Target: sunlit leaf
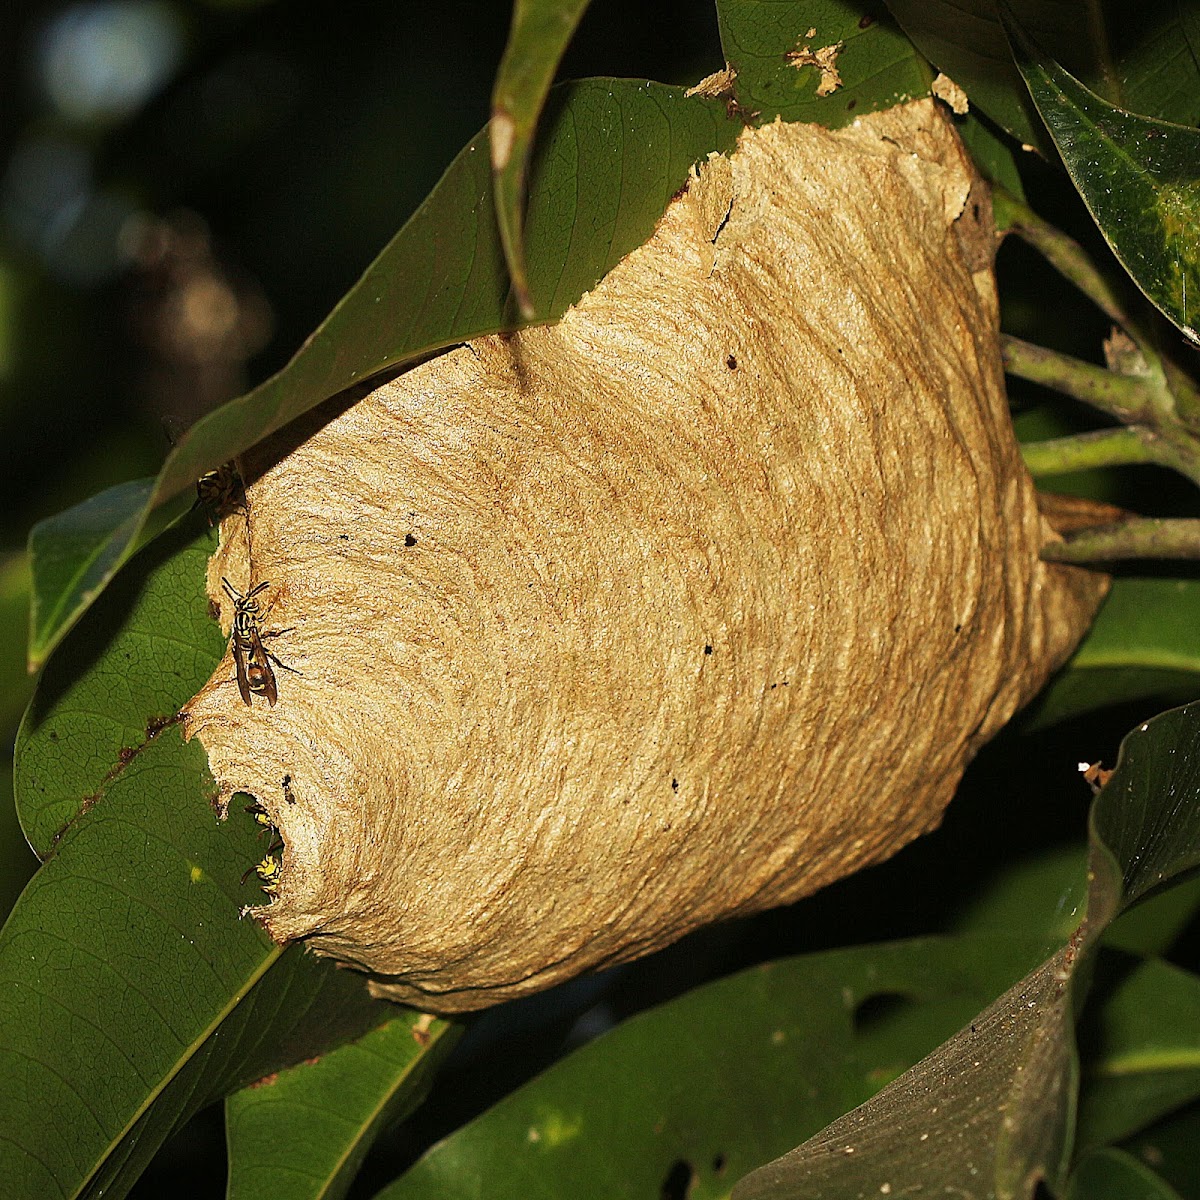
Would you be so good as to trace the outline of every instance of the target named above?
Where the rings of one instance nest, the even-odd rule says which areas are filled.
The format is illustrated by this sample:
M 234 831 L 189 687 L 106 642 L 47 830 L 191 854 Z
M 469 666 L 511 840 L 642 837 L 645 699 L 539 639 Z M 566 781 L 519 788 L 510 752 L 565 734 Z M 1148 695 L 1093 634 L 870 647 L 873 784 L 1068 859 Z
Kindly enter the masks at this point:
M 1200 130 L 1145 117 L 1110 104 L 1083 85 L 1042 50 L 1014 23 L 1007 24 L 1016 60 L 1038 110 L 1075 185 L 1112 250 L 1143 293 L 1193 342 L 1200 345 L 1196 328 L 1200 302 Z
M 21 1080 L 20 1087 L 0 1089 L 0 1170 L 5 1196 L 122 1195 L 138 1176 L 158 1145 L 204 1105 L 271 1071 L 340 1044 L 385 1019 L 389 1009 L 368 999 L 360 979 L 294 950 L 284 953 L 238 911 L 262 896 L 244 873 L 263 853 L 260 827 L 235 807 L 234 820 L 220 825 L 208 799 L 214 788 L 199 743 L 184 744 L 173 714 L 210 674 L 225 646 L 219 628 L 206 609 L 205 566 L 216 536 L 197 512 L 146 549 L 75 629 L 40 679 L 17 746 L 18 801 L 30 836 L 47 861 L 20 898 L 0 938 L 0 1058 L 6 1078 Z
M 763 123 L 775 120 L 815 122 L 833 128 L 845 125 L 861 114 L 927 94 L 934 74 L 906 37 L 896 27 L 882 3 L 865 0 L 722 0 L 716 5 L 724 56 L 736 73 L 732 92 L 745 117 Z
M 461 151 L 427 199 L 287 366 L 255 390 L 206 416 L 180 439 L 156 480 L 122 486 L 36 526 L 30 539 L 35 593 L 29 660 L 40 664 L 140 543 L 152 510 L 191 492 L 196 479 L 331 396 L 450 344 L 515 325 L 496 216 L 486 130 Z M 648 235 L 693 164 L 713 150 L 730 149 L 740 126 L 728 118 L 723 102 L 685 96 L 682 90 L 642 81 L 597 79 L 569 85 L 551 98 L 531 164 L 526 227 L 527 269 L 537 321 L 555 319 Z
M 280 1066 L 350 1038 L 381 1019 L 378 1005 L 368 1002 L 360 980 L 295 950 L 284 953 L 251 921 L 238 919 L 239 907 L 250 898 L 239 880 L 258 852 L 254 823 L 244 815 L 222 827 L 195 781 L 207 770 L 199 744 L 184 744 L 176 727 L 163 731 L 115 777 L 86 813 L 72 823 L 20 898 L 0 935 L 0 1097 L 0 1174 L 6 1199 L 124 1195 L 159 1145 L 202 1106 Z
M 237 1092 L 226 1100 L 226 1126 L 230 1168 L 227 1200 L 337 1200 L 346 1193 L 371 1145 L 380 1133 L 412 1111 L 422 1101 L 433 1070 L 457 1040 L 462 1027 L 407 1011 L 360 1038 L 315 1060 L 296 1065 L 255 1086 Z
M 498 228 L 521 314 L 529 319 L 536 315 L 526 277 L 524 240 L 522 227 L 527 161 L 538 119 L 559 62 L 587 6 L 588 0 L 516 0 L 512 25 L 492 95 L 492 122 L 489 128 Z
M 18 734 L 15 767 L 17 807 L 26 835 L 39 855 L 49 854 L 56 835 L 128 760 L 146 743 L 150 732 L 168 722 L 210 676 L 226 647 L 220 629 L 209 613 L 204 583 L 207 558 L 216 547 L 216 535 L 198 513 L 172 528 L 138 555 L 85 620 L 75 628 L 44 671 Z M 195 788 L 202 789 L 202 776 L 196 776 Z

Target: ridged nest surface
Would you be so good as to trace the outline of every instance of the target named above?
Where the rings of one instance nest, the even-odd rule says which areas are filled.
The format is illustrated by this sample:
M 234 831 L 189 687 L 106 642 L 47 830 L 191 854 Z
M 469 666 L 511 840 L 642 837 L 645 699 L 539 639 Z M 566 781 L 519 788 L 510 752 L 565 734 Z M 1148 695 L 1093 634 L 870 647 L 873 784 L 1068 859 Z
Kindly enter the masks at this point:
M 842 131 L 780 123 L 743 133 L 735 153 L 703 164 L 654 232 L 555 325 L 476 340 L 415 367 L 361 399 L 328 405 L 245 457 L 246 508 L 227 515 L 208 583 L 228 629 L 233 610 L 220 578 L 242 591 L 266 581 L 259 627 L 277 661 L 278 703 L 242 702 L 230 657 L 186 710 L 224 796 L 248 791 L 262 803 L 286 844 L 274 902 L 254 910 L 270 932 L 367 970 L 378 994 L 440 1012 L 478 1008 L 658 949 L 706 923 L 787 903 L 889 855 L 938 823 L 968 760 L 1071 652 L 1104 592 L 1103 577 L 1038 560 L 1049 529 L 1012 435 L 999 358 L 989 202 L 949 122 L 930 100 L 866 117 Z

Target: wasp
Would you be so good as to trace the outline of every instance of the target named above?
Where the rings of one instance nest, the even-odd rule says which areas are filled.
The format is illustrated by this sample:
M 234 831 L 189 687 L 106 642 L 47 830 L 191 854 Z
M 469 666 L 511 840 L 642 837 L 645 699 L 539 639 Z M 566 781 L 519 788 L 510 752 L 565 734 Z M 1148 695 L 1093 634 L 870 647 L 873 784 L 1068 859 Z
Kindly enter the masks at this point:
M 282 866 L 282 858 L 275 856 L 285 848 L 285 843 L 266 810 L 261 804 L 255 802 L 246 806 L 245 810 L 262 828 L 259 832 L 268 831 L 272 837 L 266 854 L 262 861 L 247 869 L 240 880 L 243 886 L 251 873 L 257 873 L 265 889 L 274 895 L 281 874 Z
M 253 692 L 264 695 L 272 707 L 277 701 L 277 684 L 272 664 L 287 670 L 294 670 L 265 648 L 263 642 L 265 637 L 276 637 L 291 630 L 282 630 L 267 634 L 260 633 L 259 621 L 263 613 L 255 597 L 270 585 L 264 580 L 244 595 L 237 591 L 226 578 L 222 578 L 223 587 L 235 606 L 231 634 L 231 647 L 235 663 L 238 688 L 244 703 L 250 705 Z
M 214 517 L 218 519 L 228 513 L 245 509 L 245 495 L 243 483 L 233 463 L 229 462 L 200 476 L 196 484 L 197 499 L 193 507 L 202 507 L 206 510 L 209 525 L 214 524 Z
M 264 890 L 273 897 L 277 892 L 282 870 L 282 858 L 268 853 L 260 862 L 246 871 L 242 878 L 243 885 L 252 872 L 257 874 Z

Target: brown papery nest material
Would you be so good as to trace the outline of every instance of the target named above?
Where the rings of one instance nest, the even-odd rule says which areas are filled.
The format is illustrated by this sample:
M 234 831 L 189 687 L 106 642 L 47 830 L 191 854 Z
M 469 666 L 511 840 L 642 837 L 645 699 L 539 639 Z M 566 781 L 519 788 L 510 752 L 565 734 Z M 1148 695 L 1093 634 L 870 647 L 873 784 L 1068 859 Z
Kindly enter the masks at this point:
M 1011 432 L 999 359 L 989 203 L 947 119 L 925 100 L 866 118 L 841 131 L 783 123 L 745 132 L 731 157 L 712 157 L 669 208 L 654 234 L 554 325 L 475 341 L 416 367 L 360 399 L 316 413 L 244 459 L 248 509 L 227 515 L 208 581 L 227 628 L 232 614 L 220 577 L 244 591 L 264 580 L 266 646 L 277 656 L 278 704 L 242 703 L 229 656 L 187 709 L 188 731 L 202 740 L 223 797 L 244 790 L 262 802 L 286 843 L 277 897 L 254 913 L 277 940 L 295 939 L 371 973 L 376 993 L 440 1012 L 477 1008 L 648 953 L 709 922 L 784 904 L 887 856 L 937 824 L 968 760 L 1068 655 L 1107 586 L 1101 576 L 1038 561 L 1051 538 Z

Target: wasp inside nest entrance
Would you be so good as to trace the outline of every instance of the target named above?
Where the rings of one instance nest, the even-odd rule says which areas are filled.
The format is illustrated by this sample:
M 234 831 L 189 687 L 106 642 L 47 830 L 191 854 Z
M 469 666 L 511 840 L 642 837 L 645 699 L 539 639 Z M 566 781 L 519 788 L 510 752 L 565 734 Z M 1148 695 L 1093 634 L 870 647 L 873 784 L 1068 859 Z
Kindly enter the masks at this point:
M 247 869 L 241 879 L 241 884 L 245 884 L 251 873 L 256 873 L 264 891 L 273 898 L 277 893 L 283 865 L 282 853 L 285 849 L 284 841 L 266 809 L 257 802 L 253 802 L 244 808 L 262 828 L 260 834 L 264 831 L 268 832 L 270 840 L 267 852 L 261 861 Z

